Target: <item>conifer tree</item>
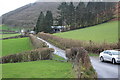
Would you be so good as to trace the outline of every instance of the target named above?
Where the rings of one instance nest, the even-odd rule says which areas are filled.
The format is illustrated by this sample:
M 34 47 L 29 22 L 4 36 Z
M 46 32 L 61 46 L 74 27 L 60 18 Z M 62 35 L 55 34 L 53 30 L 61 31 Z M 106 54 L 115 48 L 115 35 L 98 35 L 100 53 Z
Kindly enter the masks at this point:
M 53 32 L 52 31 L 52 28 L 51 27 L 53 24 L 53 16 L 51 11 L 47 11 L 44 21 L 44 27 L 45 25 L 44 30 L 44 32 L 49 33 Z
M 38 33 L 39 32 L 44 31 L 44 16 L 43 12 L 41 12 L 39 17 L 38 18 L 36 26 L 35 30 L 36 29 L 35 31 Z
M 85 10 L 85 6 L 84 2 L 79 2 L 79 3 L 76 8 L 75 16 L 76 20 L 76 25 L 77 27 L 81 27 L 84 26 L 84 22 L 85 22 L 83 18 L 85 15 L 84 16 Z
M 71 29 L 75 29 L 75 8 L 73 4 L 73 2 L 70 2 L 69 6 L 68 7 L 68 14 L 69 12 L 68 16 L 68 20 L 67 18 L 68 24 L 68 26 L 69 24 Z

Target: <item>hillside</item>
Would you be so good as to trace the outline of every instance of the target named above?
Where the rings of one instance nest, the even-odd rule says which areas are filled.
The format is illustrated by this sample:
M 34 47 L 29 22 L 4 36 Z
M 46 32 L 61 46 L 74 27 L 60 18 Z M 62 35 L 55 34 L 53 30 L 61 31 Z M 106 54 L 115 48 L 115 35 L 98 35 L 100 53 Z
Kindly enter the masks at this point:
M 118 21 L 112 21 L 114 22 L 110 22 L 94 26 L 82 29 L 70 31 L 61 33 L 57 33 L 53 35 L 59 36 L 65 38 L 67 38 L 79 40 L 83 40 L 87 41 L 91 40 L 97 42 L 105 42 L 103 41 L 107 42 L 114 43 L 118 41 Z
M 3 24 L 5 24 L 11 26 L 26 27 L 32 27 L 32 29 L 35 25 L 39 15 L 41 11 L 46 12 L 47 10 L 51 10 L 54 15 L 55 18 L 56 14 L 57 8 L 60 3 L 54 2 L 37 2 L 35 3 L 26 5 L 13 11 L 7 13 L 2 16 L 3 20 Z
M 31 28 L 35 27 L 38 17 L 41 11 L 45 12 L 44 13 L 48 10 L 52 11 L 52 12 L 55 18 L 57 15 L 57 9 L 60 4 L 60 2 L 35 2 L 37 3 L 32 3 L 24 6 L 12 11 L 7 13 L 2 16 L 2 23 L 7 25 L 10 26 L 25 27 Z M 118 16 L 118 12 L 119 12 L 118 8 L 120 9 L 119 5 L 117 4 L 114 13 L 115 11 L 114 15 L 115 13 L 115 17 Z M 74 3 L 74 5 L 76 5 L 79 3 Z

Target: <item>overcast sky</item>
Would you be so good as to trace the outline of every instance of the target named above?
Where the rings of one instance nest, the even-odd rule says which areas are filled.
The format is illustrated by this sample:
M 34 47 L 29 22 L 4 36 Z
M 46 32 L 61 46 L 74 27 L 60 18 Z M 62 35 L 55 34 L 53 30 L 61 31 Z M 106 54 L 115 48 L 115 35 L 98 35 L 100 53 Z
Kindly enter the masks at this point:
M 0 0 L 0 16 L 3 14 L 18 8 L 27 4 L 35 2 L 37 0 Z

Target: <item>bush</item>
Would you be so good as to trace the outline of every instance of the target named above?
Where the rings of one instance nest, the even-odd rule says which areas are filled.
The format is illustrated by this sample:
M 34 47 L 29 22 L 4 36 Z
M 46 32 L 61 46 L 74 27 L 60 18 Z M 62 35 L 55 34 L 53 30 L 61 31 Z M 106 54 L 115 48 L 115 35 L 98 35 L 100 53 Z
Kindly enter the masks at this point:
M 52 55 L 54 50 L 51 48 L 40 48 L 33 50 L 22 53 L 14 54 L 2 57 L 1 60 L 3 62 L 0 62 L 1 63 L 10 63 L 23 62 L 34 61 L 41 60 L 45 60 L 52 59 Z

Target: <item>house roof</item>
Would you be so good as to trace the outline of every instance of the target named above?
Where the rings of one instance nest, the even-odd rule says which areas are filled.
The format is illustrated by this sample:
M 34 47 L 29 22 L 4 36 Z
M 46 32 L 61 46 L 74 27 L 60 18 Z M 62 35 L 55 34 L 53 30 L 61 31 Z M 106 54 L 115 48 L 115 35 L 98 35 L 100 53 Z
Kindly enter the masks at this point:
M 51 28 L 57 28 L 58 29 L 65 28 L 65 26 L 51 26 Z

